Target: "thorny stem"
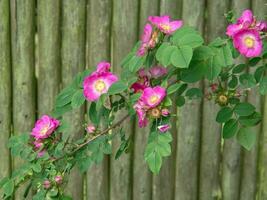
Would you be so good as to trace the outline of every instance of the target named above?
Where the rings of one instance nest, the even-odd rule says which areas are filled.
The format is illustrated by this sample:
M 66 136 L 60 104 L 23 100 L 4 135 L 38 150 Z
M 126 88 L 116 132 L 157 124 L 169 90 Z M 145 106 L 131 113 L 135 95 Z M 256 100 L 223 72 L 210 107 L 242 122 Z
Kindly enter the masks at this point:
M 122 118 L 117 122 L 108 128 L 104 130 L 97 135 L 89 139 L 83 143 L 79 144 L 77 148 L 76 148 L 71 152 L 67 155 L 72 155 L 76 153 L 79 150 L 88 144 L 101 136 L 106 134 L 107 133 L 111 130 L 117 127 L 118 125 L 119 127 L 122 123 L 123 122 L 129 117 L 129 114 L 128 114 Z M 58 161 L 59 160 L 65 157 L 66 156 L 61 156 L 63 157 L 59 157 L 52 160 L 52 162 Z

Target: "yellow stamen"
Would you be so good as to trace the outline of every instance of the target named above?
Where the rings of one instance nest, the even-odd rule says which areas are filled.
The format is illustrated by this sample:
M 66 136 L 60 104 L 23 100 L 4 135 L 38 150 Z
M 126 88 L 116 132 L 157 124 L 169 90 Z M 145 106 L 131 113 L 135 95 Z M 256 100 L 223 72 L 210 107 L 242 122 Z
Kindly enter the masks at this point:
M 149 100 L 150 104 L 155 104 L 159 99 L 160 98 L 156 95 L 154 95 L 150 97 Z
M 249 48 L 252 48 L 254 46 L 255 42 L 254 38 L 247 36 L 249 37 L 245 37 L 244 41 L 245 45 Z
M 105 81 L 99 80 L 97 80 L 94 85 L 94 88 L 99 92 L 103 92 L 105 90 L 106 86 L 104 82 Z
M 47 125 L 43 127 L 40 132 L 42 134 L 40 135 L 45 135 L 47 132 L 49 128 L 49 125 Z
M 162 24 L 161 26 L 163 30 L 168 31 L 171 29 L 170 25 L 168 24 Z

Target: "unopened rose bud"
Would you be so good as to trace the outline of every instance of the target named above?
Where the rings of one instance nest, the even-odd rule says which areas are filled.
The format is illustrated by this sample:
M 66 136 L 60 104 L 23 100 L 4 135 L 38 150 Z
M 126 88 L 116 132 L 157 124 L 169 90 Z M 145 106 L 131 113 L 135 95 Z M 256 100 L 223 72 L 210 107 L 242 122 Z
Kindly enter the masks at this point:
M 43 187 L 46 189 L 49 189 L 51 186 L 51 184 L 49 180 L 45 180 L 43 183 Z
M 159 131 L 163 133 L 168 131 L 170 129 L 170 125 L 166 124 L 164 125 L 162 125 L 158 126 Z
M 165 117 L 167 117 L 170 113 L 168 109 L 165 108 L 161 110 L 161 115 Z
M 210 85 L 211 90 L 213 93 L 217 91 L 218 87 L 218 84 L 216 83 Z
M 39 158 L 43 157 L 46 152 L 46 150 L 41 150 L 43 151 L 38 152 L 37 157 Z
M 89 133 L 91 133 L 95 132 L 96 129 L 94 125 L 89 125 L 86 127 L 86 131 Z
M 55 181 L 57 184 L 61 184 L 63 179 L 62 180 L 62 176 L 61 175 L 57 175 L 56 177 L 55 175 Z
M 40 140 L 35 140 L 33 143 L 35 148 L 38 149 L 39 149 L 43 146 L 43 142 Z

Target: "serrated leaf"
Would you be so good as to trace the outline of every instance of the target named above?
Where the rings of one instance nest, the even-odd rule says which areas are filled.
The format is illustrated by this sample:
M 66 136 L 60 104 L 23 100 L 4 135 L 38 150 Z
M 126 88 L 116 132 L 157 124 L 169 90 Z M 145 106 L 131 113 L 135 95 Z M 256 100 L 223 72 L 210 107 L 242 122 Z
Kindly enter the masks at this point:
M 191 47 L 189 46 L 181 46 L 173 49 L 173 52 L 171 56 L 171 63 L 175 66 L 179 68 L 188 68 L 193 55 L 193 51 Z
M 77 108 L 81 106 L 82 106 L 85 101 L 85 98 L 83 94 L 83 90 L 79 90 L 75 92 L 72 98 L 71 103 L 72 108 Z
M 256 141 L 256 134 L 249 129 L 250 128 L 244 127 L 240 129 L 237 135 L 237 139 L 238 141 L 245 149 L 250 150 L 251 150 Z
M 231 118 L 233 114 L 233 110 L 231 108 L 227 107 L 223 107 L 217 114 L 216 119 L 217 122 L 222 123 L 226 122 L 227 121 Z
M 238 129 L 238 121 L 234 119 L 231 119 L 225 123 L 223 127 L 223 138 L 225 139 L 233 137 L 236 133 Z

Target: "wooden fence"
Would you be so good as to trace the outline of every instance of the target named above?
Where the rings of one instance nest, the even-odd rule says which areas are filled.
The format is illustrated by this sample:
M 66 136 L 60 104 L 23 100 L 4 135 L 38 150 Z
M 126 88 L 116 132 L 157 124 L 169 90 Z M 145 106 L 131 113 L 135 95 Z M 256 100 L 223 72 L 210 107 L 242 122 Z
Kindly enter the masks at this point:
M 169 14 L 175 19 L 182 18 L 186 24 L 196 27 L 205 37 L 208 42 L 215 37 L 224 35 L 226 23 L 223 14 L 230 9 L 234 9 L 239 15 L 244 8 L 251 8 L 257 16 L 266 17 L 267 11 L 267 0 L 112 0 L 0 0 L 0 156 L 0 178 L 9 175 L 13 168 L 18 165 L 21 161 L 11 159 L 7 146 L 9 135 L 31 130 L 35 120 L 42 114 L 51 112 L 56 95 L 63 86 L 68 84 L 76 73 L 96 65 L 101 60 L 111 61 L 115 72 L 120 72 L 119 63 L 139 38 L 146 19 L 149 15 Z M 163 167 L 159 175 L 152 175 L 148 170 L 144 162 L 143 156 L 144 148 L 148 133 L 146 129 L 138 129 L 134 124 L 128 125 L 127 130 L 134 133 L 134 148 L 130 153 L 121 157 L 118 161 L 114 161 L 114 156 L 106 157 L 101 165 L 95 166 L 84 175 L 74 171 L 67 190 L 78 200 L 86 199 L 93 200 L 173 200 L 208 200 L 213 199 L 236 200 L 267 200 L 267 101 L 252 91 L 246 99 L 257 104 L 257 108 L 265 113 L 263 123 L 255 129 L 257 133 L 257 145 L 249 152 L 245 151 L 233 140 L 225 141 L 222 145 L 220 137 L 220 126 L 215 121 L 215 113 L 217 106 L 205 101 L 201 102 L 195 101 L 189 102 L 181 111 L 174 108 L 173 112 L 177 112 L 178 118 L 173 121 L 173 132 L 172 156 L 165 160 Z M 77 137 L 82 131 L 81 125 L 85 109 L 76 110 L 65 118 L 73 123 L 73 137 Z M 15 199 L 22 199 L 20 190 Z M 200 88 L 206 84 L 202 83 Z

